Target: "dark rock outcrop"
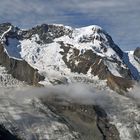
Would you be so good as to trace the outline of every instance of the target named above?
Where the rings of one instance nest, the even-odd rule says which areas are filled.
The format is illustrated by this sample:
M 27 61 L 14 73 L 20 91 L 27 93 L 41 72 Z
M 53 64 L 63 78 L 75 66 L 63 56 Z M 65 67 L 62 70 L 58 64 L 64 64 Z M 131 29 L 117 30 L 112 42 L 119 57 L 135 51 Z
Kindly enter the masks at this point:
M 135 60 L 139 63 L 140 63 L 140 47 L 137 47 L 135 50 L 133 55 L 134 55 Z

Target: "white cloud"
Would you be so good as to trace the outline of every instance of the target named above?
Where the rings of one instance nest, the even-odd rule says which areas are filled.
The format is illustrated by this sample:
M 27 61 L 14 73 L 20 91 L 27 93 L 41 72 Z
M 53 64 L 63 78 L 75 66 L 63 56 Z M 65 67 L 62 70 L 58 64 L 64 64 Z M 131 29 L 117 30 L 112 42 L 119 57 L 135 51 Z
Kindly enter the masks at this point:
M 138 0 L 124 0 L 69 0 L 23 0 L 1 0 L 0 5 L 0 22 L 11 22 L 18 26 L 25 27 L 30 27 L 37 24 L 46 23 L 60 23 L 69 25 L 74 26 L 85 26 L 91 24 L 98 24 L 107 30 L 113 37 L 118 44 L 126 49 L 133 49 L 140 44 L 139 38 L 140 34 L 140 17 L 139 19 L 140 7 L 139 9 L 140 1 Z

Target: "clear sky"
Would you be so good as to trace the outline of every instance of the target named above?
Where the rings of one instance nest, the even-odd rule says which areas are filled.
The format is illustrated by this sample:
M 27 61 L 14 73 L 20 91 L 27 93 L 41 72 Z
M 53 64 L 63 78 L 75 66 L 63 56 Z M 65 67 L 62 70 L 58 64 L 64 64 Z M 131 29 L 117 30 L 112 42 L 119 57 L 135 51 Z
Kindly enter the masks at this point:
M 0 0 L 0 23 L 6 22 L 10 22 L 13 24 L 22 28 L 29 28 L 37 24 L 48 23 L 55 23 L 67 25 L 75 27 L 80 27 L 89 25 L 94 24 L 98 25 L 105 29 L 112 37 L 115 43 L 119 45 L 123 50 L 133 50 L 137 47 L 140 47 L 140 0 Z

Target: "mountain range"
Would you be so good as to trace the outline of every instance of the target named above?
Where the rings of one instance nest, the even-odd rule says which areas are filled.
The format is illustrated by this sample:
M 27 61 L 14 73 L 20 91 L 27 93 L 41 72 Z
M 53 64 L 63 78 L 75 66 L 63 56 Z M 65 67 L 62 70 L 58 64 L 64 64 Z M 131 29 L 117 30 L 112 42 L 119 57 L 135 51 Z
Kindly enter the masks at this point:
M 55 87 L 64 85 L 68 86 L 72 84 L 85 84 L 100 91 L 100 90 L 104 90 L 108 92 L 117 92 L 116 98 L 123 97 L 120 100 L 124 99 L 127 94 L 140 79 L 140 48 L 137 48 L 133 51 L 125 52 L 118 46 L 114 42 L 110 35 L 102 28 L 96 25 L 78 28 L 74 28 L 67 26 L 55 24 L 50 25 L 46 24 L 38 25 L 30 29 L 21 29 L 9 23 L 0 24 L 0 66 L 2 73 L 0 79 L 2 87 L 8 87 L 10 84 L 10 89 L 19 85 L 20 89 L 24 87 L 32 86 L 41 88 L 51 86 Z M 14 113 L 21 112 L 20 117 L 24 114 L 24 110 L 29 113 L 21 119 L 25 124 L 21 127 L 16 119 L 13 122 L 14 126 L 14 131 L 8 120 L 5 124 L 1 129 L 8 129 L 3 132 L 14 134 L 13 137 L 21 139 L 44 139 L 45 135 L 47 139 L 74 139 L 93 140 L 91 139 L 100 140 L 125 140 L 123 136 L 116 126 L 108 120 L 108 115 L 104 107 L 95 104 L 93 105 L 85 103 L 80 104 L 76 102 L 73 102 L 73 98 L 69 101 L 67 96 L 63 99 L 64 94 L 61 98 L 56 94 L 49 94 L 48 98 L 33 99 L 27 109 L 27 104 L 23 104 L 24 108 L 13 104 L 16 99 L 11 99 L 10 104 L 15 109 Z M 31 116 L 30 111 L 34 114 L 35 110 L 33 108 L 37 109 L 43 115 Z M 134 132 L 136 136 L 135 136 L 134 140 L 139 140 L 139 129 Z M 4 103 L 9 102 L 9 93 L 8 98 L 2 97 Z M 31 134 L 28 130 L 25 131 L 27 124 L 31 125 L 30 128 Z M 10 119 L 9 115 L 4 115 L 5 120 Z M 42 134 L 43 128 L 49 133 Z M 36 128 L 38 131 L 31 128 L 34 123 Z M 132 140 L 132 136 L 128 136 L 127 139 L 129 138 Z M 58 91 L 65 92 L 57 88 Z M 28 136 L 24 137 L 24 132 Z M 47 125 L 51 126 L 50 128 L 45 126 Z M 8 105 L 7 109 L 11 109 Z M 35 120 L 37 116 L 38 120 Z M 15 130 L 16 126 L 18 130 Z M 25 118 L 30 120 L 25 120 Z

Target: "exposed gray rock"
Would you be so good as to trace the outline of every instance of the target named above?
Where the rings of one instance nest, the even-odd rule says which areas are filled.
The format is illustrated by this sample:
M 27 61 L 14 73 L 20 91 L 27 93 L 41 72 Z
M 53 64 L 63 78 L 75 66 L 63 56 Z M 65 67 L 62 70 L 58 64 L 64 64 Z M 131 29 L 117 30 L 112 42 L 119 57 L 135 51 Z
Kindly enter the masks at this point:
M 135 60 L 139 63 L 140 63 L 140 47 L 137 47 L 135 50 L 133 55 L 134 55 Z

